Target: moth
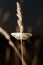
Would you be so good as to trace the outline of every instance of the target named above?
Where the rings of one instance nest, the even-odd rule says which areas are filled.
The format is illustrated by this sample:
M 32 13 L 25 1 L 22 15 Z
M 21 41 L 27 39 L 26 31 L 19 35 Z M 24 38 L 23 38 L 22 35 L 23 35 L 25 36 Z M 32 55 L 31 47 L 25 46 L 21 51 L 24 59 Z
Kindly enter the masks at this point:
M 18 40 L 20 40 L 22 36 L 22 41 L 23 40 L 25 40 L 32 36 L 32 34 L 30 33 L 12 33 L 10 34 Z

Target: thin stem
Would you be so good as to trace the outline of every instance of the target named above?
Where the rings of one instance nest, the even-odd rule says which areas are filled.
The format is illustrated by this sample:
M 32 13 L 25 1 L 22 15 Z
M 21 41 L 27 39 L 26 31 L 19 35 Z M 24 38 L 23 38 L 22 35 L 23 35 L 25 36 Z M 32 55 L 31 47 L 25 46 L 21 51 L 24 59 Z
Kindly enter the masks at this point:
M 22 65 L 23 65 L 23 50 L 22 39 L 21 40 L 21 49 L 22 61 Z

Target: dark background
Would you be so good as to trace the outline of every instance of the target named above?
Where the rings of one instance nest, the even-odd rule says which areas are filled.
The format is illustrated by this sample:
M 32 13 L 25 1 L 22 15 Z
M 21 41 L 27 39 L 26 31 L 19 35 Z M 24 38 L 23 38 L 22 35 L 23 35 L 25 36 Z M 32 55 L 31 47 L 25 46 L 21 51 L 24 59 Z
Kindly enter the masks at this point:
M 22 4 L 22 16 L 23 16 L 23 24 L 24 24 L 25 32 L 28 32 L 28 28 L 31 28 L 33 30 L 29 32 L 32 32 L 33 36 L 30 39 L 27 39 L 31 41 L 25 41 L 25 48 L 26 48 L 27 52 L 26 52 L 27 54 L 25 54 L 26 58 L 25 59 L 27 63 L 27 65 L 29 65 L 30 64 L 31 65 L 32 64 L 32 61 L 36 50 L 36 56 L 38 56 L 38 60 L 36 65 L 43 65 L 43 0 L 24 0 L 24 1 L 23 0 L 0 0 L 0 25 L 1 27 L 8 32 L 9 35 L 11 32 L 16 32 L 16 26 L 17 26 L 17 16 L 16 15 L 17 12 L 16 12 L 16 2 L 19 1 Z M 10 55 L 11 57 L 10 59 L 13 59 L 9 61 L 9 63 L 7 65 L 11 64 L 10 65 L 14 65 L 14 61 L 13 61 L 14 60 L 14 51 L 13 51 L 13 48 L 11 46 L 9 46 L 9 44 L 8 44 L 8 40 L 6 40 L 2 34 L 0 34 L 0 52 L 1 54 L 0 54 L 0 65 L 2 64 L 2 65 L 6 65 L 5 63 L 5 51 L 7 51 L 5 50 L 7 47 L 10 48 L 10 52 L 12 52 L 12 54 Z M 6 14 L 7 12 L 10 13 L 10 15 L 9 18 L 7 20 L 3 21 L 4 14 Z M 40 44 L 41 44 L 40 50 L 39 51 L 37 51 L 39 49 L 37 48 L 37 44 L 39 39 L 40 40 Z M 30 63 L 29 59 L 27 59 L 27 57 L 29 58 L 28 55 L 30 54 L 30 56 L 32 57 L 32 59 Z M 13 42 L 18 41 L 16 40 L 14 41 L 14 38 L 10 35 Z M 34 44 L 36 44 L 36 47 L 34 47 Z M 30 44 L 26 44 L 26 43 L 30 43 Z M 4 49 L 4 52 L 3 52 L 3 49 Z M 34 42 L 37 41 L 36 43 Z M 19 60 L 21 62 L 20 59 Z M 38 53 L 38 55 L 37 54 Z M 35 48 L 35 49 L 34 49 Z M 28 53 L 27 53 L 28 52 Z M 12 62 L 11 62 L 12 61 Z M 16 64 L 15 64 L 16 65 Z
M 29 27 L 32 27 L 33 32 L 38 34 L 42 34 L 43 30 L 43 1 L 41 0 L 42 1 L 38 0 L 33 1 L 35 0 L 26 0 L 28 1 L 24 0 L 25 1 L 21 0 L 0 0 L 0 8 L 4 9 L 3 10 L 3 12 L 1 16 L 4 17 L 2 16 L 6 13 L 4 12 L 8 12 L 6 11 L 10 12 L 11 15 L 10 16 L 9 20 L 5 21 L 7 22 L 0 21 L 0 25 L 4 27 L 4 29 L 8 31 L 9 32 L 13 32 L 15 29 L 16 24 L 17 25 L 16 23 L 18 22 L 16 22 L 17 20 L 16 12 L 17 14 L 16 9 L 16 2 L 18 1 L 22 3 L 22 11 L 23 15 L 22 13 L 23 17 L 23 21 L 25 29 Z

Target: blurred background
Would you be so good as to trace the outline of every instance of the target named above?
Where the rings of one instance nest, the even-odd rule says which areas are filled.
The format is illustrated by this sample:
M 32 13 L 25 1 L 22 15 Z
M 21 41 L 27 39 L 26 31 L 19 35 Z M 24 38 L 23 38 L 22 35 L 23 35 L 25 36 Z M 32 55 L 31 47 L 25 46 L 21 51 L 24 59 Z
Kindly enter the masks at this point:
M 0 0 L 0 27 L 2 27 L 10 36 L 11 40 L 12 40 L 19 51 L 20 53 L 20 41 L 17 40 L 10 35 L 12 32 L 16 32 L 17 23 L 17 19 L 16 12 L 17 14 L 16 7 L 16 3 L 17 1 L 21 3 L 22 9 L 23 22 L 24 28 L 24 32 L 27 32 L 32 33 L 33 36 L 28 39 L 24 41 L 23 42 L 23 47 L 24 53 L 23 51 L 24 55 L 24 59 L 27 65 L 43 65 L 43 1 L 41 0 L 42 1 L 38 0 Z M 0 65 L 10 65 L 8 64 L 13 65 L 21 65 L 21 61 L 18 56 L 15 52 L 13 48 L 11 48 L 13 47 L 9 45 L 9 40 L 7 40 L 0 32 Z

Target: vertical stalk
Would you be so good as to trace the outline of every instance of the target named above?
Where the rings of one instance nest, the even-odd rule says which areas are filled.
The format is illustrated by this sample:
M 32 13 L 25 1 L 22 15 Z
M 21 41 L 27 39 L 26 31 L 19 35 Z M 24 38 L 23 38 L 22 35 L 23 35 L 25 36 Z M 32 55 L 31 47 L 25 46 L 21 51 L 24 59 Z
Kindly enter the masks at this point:
M 22 61 L 22 65 L 23 65 L 23 50 L 22 39 L 21 40 L 21 49 Z

